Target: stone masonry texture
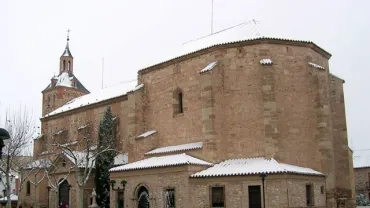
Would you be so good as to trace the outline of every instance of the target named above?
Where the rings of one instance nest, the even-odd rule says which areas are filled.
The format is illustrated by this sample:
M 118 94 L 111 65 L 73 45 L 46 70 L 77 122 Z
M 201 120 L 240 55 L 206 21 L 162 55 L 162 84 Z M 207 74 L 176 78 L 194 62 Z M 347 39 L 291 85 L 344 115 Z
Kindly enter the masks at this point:
M 212 47 L 138 71 L 138 84 L 144 84 L 143 88 L 123 96 L 41 119 L 43 137 L 35 141 L 34 152 L 36 158 L 55 158 L 56 154 L 39 154 L 52 148 L 47 143 L 57 140 L 65 142 L 83 139 L 78 127 L 89 124 L 88 133 L 96 137 L 99 123 L 107 106 L 111 106 L 113 115 L 117 117 L 117 150 L 128 154 L 129 163 L 157 155 L 145 155 L 145 153 L 156 148 L 202 141 L 204 145 L 202 149 L 183 152 L 214 164 L 229 159 L 256 157 L 273 158 L 280 162 L 313 169 L 324 173 L 326 177 L 284 174 L 268 175 L 266 179 L 265 194 L 266 208 L 290 207 L 295 208 L 308 207 L 306 203 L 306 184 L 313 184 L 314 207 L 336 208 L 338 201 L 345 202 L 345 207 L 354 207 L 354 191 L 352 154 L 348 147 L 343 88 L 344 81 L 331 74 L 329 70 L 329 54 L 313 44 L 291 41 L 261 39 L 257 41 L 233 43 Z M 207 168 L 203 166 L 184 165 L 178 166 L 119 172 L 113 172 L 110 178 L 118 181 L 127 180 L 124 193 L 125 207 L 130 208 L 136 207 L 138 189 L 142 186 L 148 188 L 151 207 L 164 207 L 164 191 L 168 188 L 175 188 L 176 207 L 210 207 L 210 187 L 220 185 L 224 187 L 226 208 L 249 207 L 248 185 L 262 185 L 259 175 L 199 178 L 190 178 L 191 174 Z M 66 96 L 56 96 L 58 107 L 70 99 L 82 95 L 75 92 L 65 92 Z M 178 112 L 179 103 L 176 96 L 179 91 L 183 95 L 183 113 Z M 117 207 L 117 191 L 111 190 L 111 207 Z M 219 63 L 210 71 L 199 73 L 205 66 L 214 61 Z M 155 129 L 157 133 L 145 138 L 136 138 L 139 134 Z M 270 65 L 260 65 L 260 59 L 269 58 L 274 62 Z M 45 98 L 58 91 L 44 92 L 43 109 L 46 109 Z M 319 69 L 309 66 L 308 61 L 321 65 L 325 69 Z M 68 180 L 72 186 L 71 193 L 76 186 L 72 174 Z M 76 194 L 70 194 L 72 203 L 76 203 Z M 66 130 L 59 137 L 54 134 L 61 130 Z M 46 195 L 41 193 L 40 198 L 45 201 Z M 86 194 L 91 193 L 91 184 Z

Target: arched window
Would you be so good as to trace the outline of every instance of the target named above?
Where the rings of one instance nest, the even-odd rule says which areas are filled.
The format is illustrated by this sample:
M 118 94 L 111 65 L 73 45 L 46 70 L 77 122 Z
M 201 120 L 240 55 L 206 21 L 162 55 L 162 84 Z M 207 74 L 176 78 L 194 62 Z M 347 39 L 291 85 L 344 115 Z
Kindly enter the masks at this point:
M 29 195 L 30 195 L 31 189 L 30 181 L 27 181 L 26 186 L 26 194 Z
M 64 72 L 66 68 L 66 64 L 64 59 L 63 61 L 63 70 Z
M 148 208 L 150 207 L 149 194 L 148 189 L 147 191 L 146 187 L 143 186 L 139 188 L 137 199 L 138 207 L 143 207 Z
M 51 98 L 52 97 L 48 96 L 47 101 L 47 106 L 50 107 Z
M 71 69 L 70 66 L 71 68 L 71 63 L 72 62 L 68 61 L 68 71 L 72 70 Z

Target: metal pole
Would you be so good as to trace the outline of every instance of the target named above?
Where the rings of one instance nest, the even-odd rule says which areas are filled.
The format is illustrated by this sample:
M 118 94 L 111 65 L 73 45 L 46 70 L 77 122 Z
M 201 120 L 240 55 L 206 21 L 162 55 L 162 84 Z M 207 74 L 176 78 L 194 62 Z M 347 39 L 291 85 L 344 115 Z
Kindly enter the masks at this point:
M 102 59 L 102 84 L 101 82 L 102 86 L 102 90 L 104 87 L 104 56 Z
M 49 208 L 49 199 L 50 189 L 48 187 L 48 197 L 47 201 L 48 199 L 47 206 Z
M 213 34 L 213 0 L 212 1 L 212 5 L 211 18 L 211 34 Z
M 260 176 L 262 179 L 262 184 L 263 198 L 263 208 L 265 208 L 265 180 L 266 174 L 262 173 L 264 174 L 261 174 Z

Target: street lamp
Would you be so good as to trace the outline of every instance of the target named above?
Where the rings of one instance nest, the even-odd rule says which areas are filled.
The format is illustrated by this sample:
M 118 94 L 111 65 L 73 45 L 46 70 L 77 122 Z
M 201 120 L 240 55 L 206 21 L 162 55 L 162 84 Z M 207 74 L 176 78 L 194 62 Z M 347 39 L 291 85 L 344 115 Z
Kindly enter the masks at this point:
M 49 208 L 49 199 L 50 193 L 49 195 L 51 187 L 49 186 L 47 186 L 48 195 L 47 200 L 48 200 L 47 205 L 48 208 Z
M 6 129 L 0 128 L 0 160 L 2 156 L 2 150 L 5 145 L 4 140 L 6 140 L 10 139 L 10 137 L 9 133 Z
M 121 189 L 118 185 L 117 188 L 114 188 L 114 187 L 116 183 L 116 181 L 115 180 L 111 180 L 110 183 L 113 191 L 114 190 L 120 190 Z M 124 190 L 127 183 L 127 181 L 126 180 L 122 180 L 121 183 L 123 191 Z

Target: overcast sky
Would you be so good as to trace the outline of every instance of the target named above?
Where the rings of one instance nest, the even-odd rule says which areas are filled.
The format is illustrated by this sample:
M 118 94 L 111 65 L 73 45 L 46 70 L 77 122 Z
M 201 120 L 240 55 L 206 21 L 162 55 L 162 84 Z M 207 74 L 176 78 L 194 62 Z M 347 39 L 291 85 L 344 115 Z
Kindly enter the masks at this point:
M 102 56 L 105 61 L 104 86 L 110 86 L 123 81 L 136 79 L 137 70 L 147 63 L 169 53 L 184 42 L 210 33 L 211 11 L 211 0 L 137 0 L 133 1 L 123 0 L 112 1 L 74 0 L 53 1 L 47 0 L 0 0 L 0 117 L 4 117 L 4 109 L 17 107 L 21 104 L 25 104 L 37 120 L 41 115 L 41 92 L 50 82 L 51 77 L 58 72 L 59 59 L 66 44 L 66 30 L 71 28 L 70 39 L 70 48 L 74 58 L 74 71 L 79 80 L 92 92 L 101 89 Z M 272 0 L 268 1 L 230 0 L 214 0 L 214 32 L 252 19 L 259 20 L 258 28 L 261 34 L 265 36 L 311 40 L 332 54 L 330 61 L 330 72 L 346 80 L 345 86 L 345 95 L 349 143 L 353 149 L 370 148 L 368 131 L 370 120 L 370 86 L 369 82 L 370 68 L 370 17 L 369 13 L 370 1 L 316 0 L 298 1 Z

